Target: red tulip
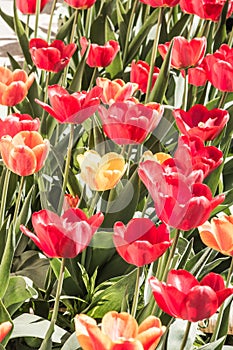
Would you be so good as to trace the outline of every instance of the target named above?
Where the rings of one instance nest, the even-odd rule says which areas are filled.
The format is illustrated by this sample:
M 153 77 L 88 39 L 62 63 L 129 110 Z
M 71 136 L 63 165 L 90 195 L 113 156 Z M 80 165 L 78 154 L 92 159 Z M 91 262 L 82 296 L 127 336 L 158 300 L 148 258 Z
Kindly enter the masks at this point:
M 30 52 L 33 62 L 38 68 L 48 71 L 54 72 L 58 72 L 62 70 L 69 62 L 77 47 L 77 45 L 73 43 L 65 45 L 63 41 L 59 40 L 55 40 L 49 45 L 46 41 L 39 38 L 35 38 L 30 40 L 29 44 Z
M 207 44 L 206 38 L 204 37 L 199 38 L 195 38 L 189 41 L 186 38 L 179 36 L 173 38 L 173 45 L 171 59 L 171 67 L 178 69 L 182 69 L 199 65 L 201 62 L 203 60 Z M 158 47 L 159 52 L 164 59 L 168 51 L 171 42 L 167 42 L 164 44 L 159 44 Z
M 177 126 L 182 133 L 188 136 L 198 136 L 201 140 L 206 141 L 212 140 L 217 137 L 224 127 L 229 119 L 229 115 L 227 111 L 222 109 L 217 109 L 209 110 L 202 105 L 195 105 L 186 112 L 186 111 L 180 109 L 176 109 L 173 111 L 173 115 L 176 121 Z
M 2 341 L 7 335 L 11 330 L 12 328 L 12 323 L 8 321 L 1 323 L 0 326 L 0 342 L 2 342 Z
M 232 92 L 233 90 L 233 49 L 228 46 L 227 44 L 223 44 L 215 53 L 207 55 L 205 58 L 205 60 L 207 67 L 207 78 L 213 86 L 222 91 Z
M 33 213 L 32 218 L 32 224 L 36 235 L 30 231 L 23 225 L 20 226 L 21 231 L 27 236 L 32 239 L 37 246 L 41 250 L 49 257 L 60 258 L 58 257 L 67 258 L 72 258 L 76 256 L 87 247 L 90 242 L 92 237 L 98 228 L 102 223 L 104 217 L 102 213 L 98 213 L 89 218 L 85 214 L 81 209 L 69 209 L 61 216 L 59 216 L 55 213 L 48 210 L 43 210 Z
M 183 319 L 192 322 L 196 322 L 208 318 L 214 314 L 227 297 L 233 294 L 233 288 L 226 288 L 223 279 L 220 275 L 214 273 L 210 273 L 203 278 L 200 282 L 189 272 L 185 270 L 172 270 L 168 272 L 167 283 L 161 282 L 155 277 L 150 277 L 150 283 L 155 300 L 159 307 L 165 312 L 174 317 Z
M 118 102 L 113 104 L 107 109 L 103 106 L 99 106 L 99 112 L 105 134 L 116 143 L 121 145 L 126 144 L 133 144 L 142 143 L 145 139 L 149 133 L 153 131 L 159 123 L 163 113 L 163 109 L 161 105 L 155 103 L 147 106 L 140 103 L 135 103 L 131 101 L 126 101 L 124 102 Z
M 76 335 L 83 350 L 140 350 L 154 350 L 157 346 L 165 330 L 165 327 L 161 325 L 161 321 L 154 316 L 149 316 L 138 326 L 136 319 L 128 313 L 124 312 L 119 313 L 115 311 L 110 311 L 104 315 L 101 324 L 101 328 L 99 328 L 95 320 L 92 318 L 84 314 L 76 315 L 75 320 Z
M 194 14 L 198 16 L 203 19 L 208 20 L 216 21 L 217 22 L 220 18 L 223 9 L 224 3 L 225 5 L 226 0 L 207 0 L 209 1 L 201 0 L 180 0 L 180 6 L 182 10 L 182 11 L 186 12 L 190 14 Z M 228 17 L 232 14 L 233 10 L 233 1 L 229 0 L 227 17 Z
M 70 6 L 77 9 L 86 9 L 92 6 L 96 1 L 97 0 L 64 0 L 64 2 L 65 2 Z
M 183 230 L 189 230 L 197 227 L 204 223 L 209 217 L 212 210 L 224 201 L 225 196 L 222 194 L 213 198 L 210 190 L 207 185 L 200 183 L 190 183 L 190 179 L 180 172 L 176 172 L 166 173 L 164 170 L 164 165 L 167 161 L 161 164 L 161 166 L 157 161 L 148 160 L 140 164 L 138 172 L 141 179 L 147 188 L 153 199 L 157 216 L 165 223 L 173 227 Z M 185 157 L 183 161 L 185 165 Z
M 27 114 L 13 113 L 5 117 L 0 117 L 0 138 L 5 135 L 9 135 L 13 138 L 18 132 L 23 131 L 39 131 L 40 121 L 38 118 L 33 119 L 30 115 Z
M 125 83 L 122 79 L 116 79 L 112 81 L 106 78 L 97 77 L 96 81 L 96 85 L 103 89 L 101 99 L 104 104 L 111 104 L 115 102 L 123 102 L 129 100 L 136 101 L 136 100 L 133 96 L 132 98 L 133 93 L 137 90 L 138 86 L 138 84 L 127 82 L 129 83 Z
M 172 7 L 176 6 L 179 2 L 181 0 L 141 0 L 139 1 L 147 5 L 154 7 Z
M 70 194 L 65 194 L 64 197 L 63 207 L 63 211 L 65 211 L 71 208 L 77 209 L 79 204 L 79 199 L 78 195 L 74 196 Z
M 206 84 L 207 80 L 207 70 L 206 72 L 207 66 L 206 67 L 205 57 L 202 62 L 197 66 L 192 68 L 192 67 L 187 70 L 188 76 L 188 83 L 195 86 L 203 86 Z M 183 69 L 181 72 L 183 77 L 185 76 L 185 72 Z
M 16 105 L 24 100 L 33 82 L 35 77 L 33 73 L 29 75 L 23 70 L 19 69 L 14 70 L 13 72 L 9 69 L 5 67 L 0 67 L 0 104 L 11 107 Z
M 18 133 L 12 138 L 8 135 L 4 136 L 0 139 L 0 150 L 3 161 L 7 167 L 13 172 L 21 176 L 27 176 L 35 173 L 39 171 L 43 166 L 48 154 L 49 150 L 49 140 L 43 140 L 40 134 L 36 131 L 22 131 Z
M 21 12 L 22 13 L 27 15 L 28 14 L 35 14 L 36 12 L 36 8 L 37 0 L 16 0 L 16 6 Z M 45 6 L 50 0 L 41 0 L 40 7 L 40 11 L 42 11 Z
M 139 60 L 140 61 L 135 62 L 135 60 L 133 60 L 131 65 L 130 80 L 131 82 L 136 83 L 138 84 L 138 88 L 144 93 L 146 93 L 147 89 L 148 80 L 150 68 L 149 64 L 147 62 Z M 160 70 L 158 67 L 154 67 L 154 70 L 152 78 L 152 84 L 151 89 L 154 85 L 159 74 Z
M 129 263 L 138 266 L 143 266 L 151 263 L 156 260 L 168 249 L 172 242 L 169 237 L 169 228 L 164 223 L 156 227 L 154 223 L 150 219 L 146 218 L 133 218 L 126 227 L 122 222 L 116 222 L 114 226 L 114 231 L 113 240 L 117 251 L 122 258 Z
M 102 91 L 102 89 L 98 87 L 95 87 L 88 92 L 84 91 L 80 92 L 76 92 L 70 95 L 62 86 L 57 85 L 53 85 L 48 87 L 48 94 L 51 105 L 50 106 L 43 102 L 36 99 L 35 101 L 44 109 L 54 117 L 58 122 L 63 123 L 81 123 L 92 115 L 97 109 L 100 102 L 100 98 Z
M 83 36 L 80 40 L 81 48 L 81 54 L 82 56 L 85 52 L 88 46 L 89 45 L 89 50 L 88 53 L 86 63 L 91 67 L 105 67 L 111 64 L 120 49 L 119 45 L 116 41 L 112 40 L 111 40 L 107 42 L 103 46 L 95 44 L 89 44 L 87 39 Z

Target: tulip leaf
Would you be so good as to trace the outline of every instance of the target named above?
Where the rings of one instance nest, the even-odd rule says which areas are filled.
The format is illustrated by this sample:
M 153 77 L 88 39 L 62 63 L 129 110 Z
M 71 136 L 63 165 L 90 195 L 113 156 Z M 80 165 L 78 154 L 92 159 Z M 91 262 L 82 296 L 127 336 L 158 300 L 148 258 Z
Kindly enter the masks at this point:
M 107 71 L 110 75 L 112 79 L 113 78 L 123 71 L 123 64 L 120 51 L 118 52 L 112 63 L 108 66 L 106 68 L 106 73 Z M 105 41 L 114 40 L 116 40 L 116 37 L 114 31 L 114 27 L 109 17 L 107 15 L 105 23 Z
M 64 40 L 71 31 L 75 15 L 75 13 L 73 13 L 66 22 L 61 25 L 56 35 L 56 40 Z
M 180 349 L 183 339 L 184 335 L 187 325 L 188 322 L 184 320 L 178 319 L 176 319 L 169 328 L 169 331 L 167 341 L 167 348 L 169 349 L 173 348 L 174 349 Z M 191 349 L 194 342 L 198 325 L 199 324 L 193 322 L 191 325 L 186 344 L 184 348 L 181 348 L 185 350 L 189 350 Z
M 167 53 L 163 63 L 161 67 L 160 72 L 152 90 L 149 95 L 149 102 L 156 101 L 154 102 L 162 103 L 164 98 L 165 93 L 168 85 L 170 73 L 170 68 L 171 58 L 172 52 L 173 42 L 171 42 Z
M 205 345 L 198 348 L 198 350 L 220 350 L 225 341 L 225 336 L 215 341 Z
M 67 340 L 61 349 L 62 350 L 78 350 L 80 347 L 80 345 L 77 339 L 77 336 L 75 332 L 67 339 Z
M 21 21 L 19 19 L 16 4 L 16 0 L 14 0 L 14 23 L 15 31 L 17 36 L 22 50 L 27 63 L 31 65 L 33 64 L 29 50 L 29 43 L 28 38 L 25 32 L 25 30 L 23 26 Z
M 222 11 L 220 20 L 218 24 L 218 28 L 215 34 L 214 42 L 214 46 L 213 51 L 215 52 L 225 40 L 227 35 L 226 30 L 226 19 L 228 10 L 229 0 L 227 0 L 224 5 Z
M 188 14 L 184 14 L 176 23 L 172 28 L 170 32 L 168 34 L 168 41 L 171 41 L 173 37 L 182 35 L 182 33 L 186 28 L 190 19 L 190 16 Z
M 19 229 L 20 224 L 22 224 L 26 225 L 30 218 L 32 213 L 31 206 L 32 200 L 34 196 L 35 185 L 33 185 L 27 195 L 22 206 L 19 214 L 18 215 L 18 216 L 15 229 L 16 233 L 20 230 Z
M 187 244 L 183 253 L 180 259 L 178 264 L 177 269 L 183 269 L 189 258 L 192 253 L 193 249 L 193 239 L 191 239 Z
M 226 336 L 228 333 L 229 325 L 230 321 L 232 324 L 232 321 L 228 319 L 231 313 L 232 307 L 232 298 L 233 297 L 229 298 L 224 302 L 224 311 L 222 317 L 222 322 L 221 322 L 218 334 L 218 338 L 223 337 L 221 336 Z

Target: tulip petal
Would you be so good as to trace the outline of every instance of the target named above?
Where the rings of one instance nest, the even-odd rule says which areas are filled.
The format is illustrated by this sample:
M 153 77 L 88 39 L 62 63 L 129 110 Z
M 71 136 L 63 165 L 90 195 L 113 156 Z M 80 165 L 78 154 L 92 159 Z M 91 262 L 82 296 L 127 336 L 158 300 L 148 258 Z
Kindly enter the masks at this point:
M 102 329 L 103 333 L 107 335 L 113 342 L 116 342 L 119 338 L 123 338 L 126 340 L 133 339 L 131 338 L 136 338 L 138 330 L 138 327 L 137 322 L 134 317 L 133 317 L 129 314 L 125 312 L 123 312 L 119 313 L 115 311 L 111 311 L 104 315 L 103 319 L 102 320 Z

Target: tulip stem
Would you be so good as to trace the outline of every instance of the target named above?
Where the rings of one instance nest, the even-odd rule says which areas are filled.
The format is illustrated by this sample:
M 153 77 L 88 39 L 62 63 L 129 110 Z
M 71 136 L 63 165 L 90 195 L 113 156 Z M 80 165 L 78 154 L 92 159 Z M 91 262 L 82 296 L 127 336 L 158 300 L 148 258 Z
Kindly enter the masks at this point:
M 36 11 L 35 22 L 34 37 L 37 38 L 38 32 L 39 17 L 40 13 L 41 5 L 41 0 L 37 0 L 36 3 Z
M 150 195 L 148 193 L 148 195 L 145 202 L 141 215 L 142 219 L 145 215 L 145 213 L 149 203 L 151 200 L 152 199 Z
M 219 102 L 218 108 L 224 108 L 224 105 L 228 94 L 229 93 L 225 91 L 225 92 L 222 93 L 221 98 Z
M 183 95 L 182 108 L 185 112 L 187 107 L 188 93 L 188 72 L 186 68 L 184 71 L 184 90 Z
M 6 167 L 6 172 L 5 174 L 3 190 L 1 199 L 0 216 L 0 229 L 2 226 L 4 221 L 6 205 L 7 195 L 7 193 L 9 185 L 10 175 L 11 173 L 9 169 L 7 168 Z
M 69 171 L 71 158 L 72 154 L 72 150 L 74 137 L 74 124 L 70 124 L 70 132 L 69 141 L 67 149 L 67 155 L 66 159 L 65 168 L 64 172 L 62 189 L 58 207 L 59 216 L 62 210 L 62 206 L 63 204 L 65 191 L 67 186 L 68 180 Z
M 213 342 L 218 339 L 218 335 L 222 321 L 224 309 L 225 307 L 225 303 L 223 303 L 220 308 L 219 311 L 217 319 L 215 326 L 214 331 L 211 338 L 210 342 Z M 231 279 L 233 271 L 233 256 L 231 259 L 231 263 L 229 268 L 226 283 L 226 288 L 228 288 L 230 284 Z
M 138 4 L 138 1 L 136 0 L 134 0 L 133 5 L 132 7 L 130 16 L 128 25 L 127 30 L 126 36 L 124 49 L 123 54 L 123 61 L 125 64 L 126 57 L 127 59 L 128 48 L 130 41 L 130 35 L 132 32 L 132 28 L 135 15 L 136 8 Z
M 96 66 L 93 70 L 92 76 L 90 82 L 89 87 L 89 91 L 91 89 L 95 80 L 97 71 L 97 67 Z
M 140 288 L 140 276 L 142 271 L 142 267 L 137 267 L 136 272 L 136 273 L 135 290 L 133 300 L 131 311 L 131 314 L 134 318 L 136 315 L 137 307 L 138 303 Z
M 188 320 L 187 324 L 183 339 L 181 345 L 180 350 L 184 350 L 185 349 L 185 345 L 186 345 L 189 334 L 189 333 L 191 326 L 191 322 L 189 321 Z
M 58 283 L 56 293 L 54 307 L 51 320 L 50 323 L 50 325 L 47 331 L 44 339 L 39 349 L 40 350 L 47 350 L 48 344 L 51 340 L 51 337 L 54 331 L 55 325 L 57 318 L 59 307 L 59 303 L 62 290 L 63 281 L 64 277 L 65 265 L 65 258 L 62 258 L 61 263 L 59 275 L 58 279 Z
M 99 194 L 97 190 L 91 202 L 91 204 L 89 210 L 89 216 L 92 216 L 94 212 L 95 208 L 99 198 Z
M 52 27 L 53 16 L 56 6 L 57 0 L 54 0 L 52 6 L 51 10 L 49 24 L 48 26 L 47 39 L 48 44 L 50 39 Z
M 178 243 L 180 232 L 179 228 L 178 230 L 177 228 L 175 235 L 175 236 L 170 252 L 165 268 L 162 278 L 162 282 L 163 281 L 167 278 L 167 276 L 170 266 L 172 259 L 174 256 L 176 248 Z
M 155 36 L 152 49 L 150 64 L 149 76 L 148 78 L 146 95 L 145 99 L 145 103 L 147 103 L 149 101 L 149 97 L 152 84 L 152 79 L 155 65 L 155 61 L 156 59 L 158 46 L 161 29 L 162 25 L 163 11 L 163 7 L 161 7 L 157 10 L 159 11 L 158 15 L 158 19 L 157 23 Z

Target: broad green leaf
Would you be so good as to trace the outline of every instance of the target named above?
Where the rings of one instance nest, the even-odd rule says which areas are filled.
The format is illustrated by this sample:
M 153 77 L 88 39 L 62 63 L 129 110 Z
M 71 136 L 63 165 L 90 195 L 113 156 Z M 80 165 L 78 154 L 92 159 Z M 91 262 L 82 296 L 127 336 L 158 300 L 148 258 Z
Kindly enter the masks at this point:
M 59 29 L 57 34 L 56 35 L 56 39 L 59 40 L 64 40 L 70 33 L 73 25 L 73 21 L 74 19 L 75 13 L 73 13 L 66 22 L 61 25 Z
M 106 68 L 106 73 L 107 71 L 110 75 L 112 80 L 116 76 L 123 71 L 123 64 L 121 54 L 121 52 L 118 52 L 112 63 L 107 67 Z M 117 39 L 114 32 L 114 27 L 112 23 L 110 18 L 107 15 L 105 23 L 105 41 L 114 40 L 116 41 Z
M 19 231 L 19 227 L 21 224 L 26 225 L 28 222 L 31 216 L 32 211 L 31 206 L 32 200 L 34 196 L 35 185 L 33 185 L 25 198 L 20 211 L 17 218 L 15 231 L 17 232 Z
M 65 343 L 61 349 L 62 350 L 78 350 L 80 347 L 79 343 L 77 339 L 76 333 L 73 333 L 68 339 Z
M 167 341 L 167 346 L 169 350 L 171 348 L 176 349 L 180 349 L 183 339 L 187 325 L 187 321 L 182 320 L 180 319 L 176 319 L 169 328 L 168 338 Z M 198 324 L 193 322 L 191 326 L 186 344 L 184 348 L 182 349 L 186 350 L 190 350 L 195 339 L 196 334 L 197 330 Z
M 184 14 L 176 23 L 172 28 L 168 35 L 168 41 L 172 40 L 173 37 L 182 35 L 182 33 L 186 28 L 190 19 L 190 16 L 188 14 Z
M 198 350 L 220 350 L 225 341 L 225 336 L 215 341 L 205 345 L 198 348 Z
M 224 5 L 222 11 L 219 23 L 218 24 L 218 29 L 215 34 L 213 52 L 215 52 L 225 40 L 227 35 L 226 30 L 226 20 L 228 9 L 229 0 L 227 0 Z

